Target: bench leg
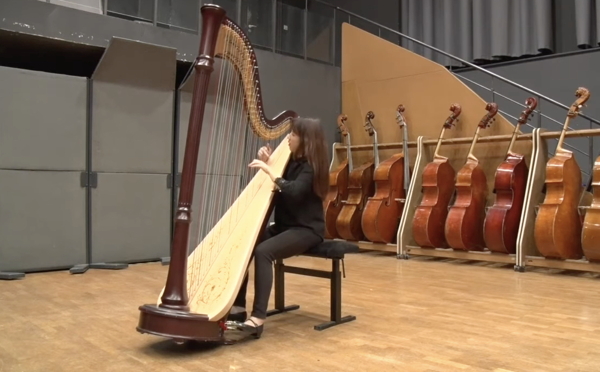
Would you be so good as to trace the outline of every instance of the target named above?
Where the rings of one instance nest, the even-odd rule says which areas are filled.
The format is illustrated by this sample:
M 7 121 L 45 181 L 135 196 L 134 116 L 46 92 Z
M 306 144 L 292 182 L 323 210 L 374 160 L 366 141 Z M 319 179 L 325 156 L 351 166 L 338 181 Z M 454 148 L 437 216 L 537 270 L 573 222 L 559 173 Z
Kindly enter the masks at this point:
M 332 259 L 332 268 L 330 280 L 331 280 L 330 293 L 330 321 L 320 324 L 314 326 L 314 329 L 320 331 L 336 325 L 346 323 L 357 319 L 352 315 L 342 317 L 341 312 L 341 307 L 342 301 L 341 299 L 342 289 L 341 285 L 342 281 L 340 269 L 340 259 Z
M 299 309 L 299 305 L 295 305 L 285 306 L 285 272 L 284 265 L 282 260 L 276 260 L 274 267 L 274 273 L 275 305 L 275 309 L 267 311 L 267 317 L 278 314 Z

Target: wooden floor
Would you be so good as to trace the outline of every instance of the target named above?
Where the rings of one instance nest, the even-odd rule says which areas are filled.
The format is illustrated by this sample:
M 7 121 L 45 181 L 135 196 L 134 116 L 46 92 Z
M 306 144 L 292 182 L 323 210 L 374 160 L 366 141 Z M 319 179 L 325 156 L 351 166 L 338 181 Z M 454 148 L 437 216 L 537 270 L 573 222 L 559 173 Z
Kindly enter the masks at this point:
M 105 371 L 279 371 L 598 371 L 600 363 L 600 281 L 593 275 L 540 270 L 517 273 L 509 266 L 439 259 L 413 258 L 406 261 L 374 252 L 347 257 L 344 284 L 343 313 L 358 316 L 356 321 L 318 332 L 312 326 L 328 319 L 329 303 L 328 280 L 287 274 L 287 300 L 302 306 L 299 310 L 269 318 L 262 338 L 237 345 L 214 347 L 199 345 L 179 346 L 160 338 L 136 332 L 139 305 L 154 302 L 164 282 L 168 268 L 157 263 L 133 265 L 122 271 L 93 270 L 81 275 L 71 275 L 66 272 L 30 274 L 24 280 L 0 283 L 0 372 Z M 329 267 L 329 261 L 311 258 L 294 258 L 287 262 L 314 268 Z

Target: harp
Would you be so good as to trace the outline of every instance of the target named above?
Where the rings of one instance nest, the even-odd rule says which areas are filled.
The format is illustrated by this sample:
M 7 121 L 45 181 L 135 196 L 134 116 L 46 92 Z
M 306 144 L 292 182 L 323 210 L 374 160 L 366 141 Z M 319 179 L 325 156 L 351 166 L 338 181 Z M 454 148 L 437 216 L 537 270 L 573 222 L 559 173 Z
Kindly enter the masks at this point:
M 267 119 L 263 110 L 257 60 L 249 39 L 239 27 L 227 17 L 224 9 L 212 4 L 201 7 L 202 25 L 199 52 L 193 67 L 195 73 L 191 107 L 181 177 L 181 185 L 175 217 L 174 233 L 171 248 L 171 260 L 165 285 L 156 304 L 146 304 L 139 307 L 138 332 L 170 338 L 178 342 L 189 340 L 224 342 L 225 321 L 244 278 L 254 247 L 271 211 L 274 185 L 269 176 L 260 170 L 248 169 L 248 164 L 254 157 L 258 148 L 249 149 L 260 140 L 279 140 L 291 128 L 291 122 L 298 115 L 292 111 L 284 111 L 273 119 Z M 214 182 L 207 188 L 216 193 L 201 193 L 200 223 L 206 218 L 219 221 L 204 224 L 207 232 L 192 252 L 188 253 L 192 215 L 192 205 L 203 122 L 209 121 L 212 116 L 210 132 L 218 135 L 209 139 L 207 147 L 212 148 L 213 152 L 222 151 L 216 155 L 209 151 L 206 161 L 216 171 L 228 166 L 246 171 L 246 176 L 233 177 L 234 182 L 224 183 Z M 289 146 L 283 140 L 274 150 L 268 163 L 276 174 L 282 174 L 290 156 Z M 224 199 L 218 194 L 225 191 L 226 184 L 242 190 L 228 202 L 225 213 L 215 218 L 215 199 Z M 205 111 L 210 84 L 216 85 L 217 96 L 213 115 L 206 119 Z M 216 60 L 220 65 L 219 79 L 210 79 L 216 68 Z

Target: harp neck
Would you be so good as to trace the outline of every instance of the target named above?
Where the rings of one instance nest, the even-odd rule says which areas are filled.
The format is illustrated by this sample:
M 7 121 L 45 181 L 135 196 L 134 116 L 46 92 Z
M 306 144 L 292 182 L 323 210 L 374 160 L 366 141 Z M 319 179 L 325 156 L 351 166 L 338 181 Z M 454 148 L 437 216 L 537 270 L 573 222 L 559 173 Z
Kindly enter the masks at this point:
M 298 116 L 296 112 L 288 110 L 282 112 L 271 120 L 267 118 L 263 105 L 257 58 L 250 41 L 240 27 L 228 18 L 225 18 L 219 26 L 218 38 L 216 48 L 216 56 L 231 63 L 240 76 L 240 81 L 243 87 L 244 103 L 248 114 L 249 124 L 254 132 L 260 137 L 267 140 L 279 138 L 289 130 L 292 119 Z M 214 36 L 209 31 L 206 35 Z

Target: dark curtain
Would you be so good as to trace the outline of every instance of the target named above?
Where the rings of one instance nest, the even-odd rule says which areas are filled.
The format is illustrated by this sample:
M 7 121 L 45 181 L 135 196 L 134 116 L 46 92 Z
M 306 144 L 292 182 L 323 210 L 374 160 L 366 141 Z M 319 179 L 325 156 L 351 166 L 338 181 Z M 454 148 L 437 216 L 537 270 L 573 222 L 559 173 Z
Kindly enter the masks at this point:
M 553 31 L 552 0 L 401 0 L 401 32 L 416 39 L 470 62 L 500 60 L 549 53 L 553 52 Z M 459 65 L 461 64 L 410 41 L 402 40 L 402 46 L 444 65 Z
M 598 47 L 600 44 L 600 28 L 597 23 L 600 18 L 600 0 L 574 0 L 576 24 L 577 47 L 584 49 L 594 47 Z

